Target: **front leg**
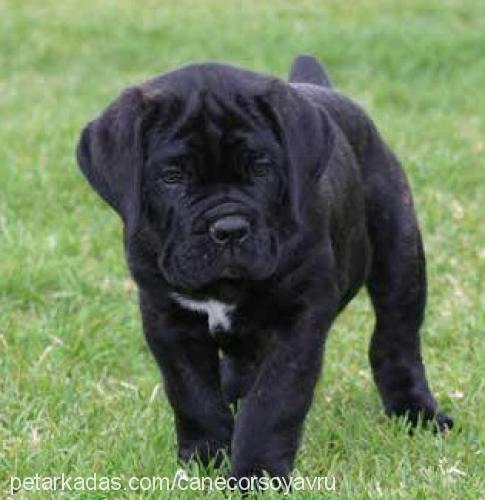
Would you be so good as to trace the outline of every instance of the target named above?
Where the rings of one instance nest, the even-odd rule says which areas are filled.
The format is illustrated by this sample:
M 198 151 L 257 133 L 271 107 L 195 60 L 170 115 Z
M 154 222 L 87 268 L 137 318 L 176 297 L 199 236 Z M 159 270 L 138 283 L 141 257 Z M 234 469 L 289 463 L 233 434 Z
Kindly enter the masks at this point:
M 146 295 L 140 294 L 140 302 L 144 331 L 149 346 L 157 361 L 162 373 L 166 393 L 174 412 L 178 445 L 178 457 L 184 462 L 196 457 L 206 466 L 212 460 L 217 467 L 223 457 L 222 451 L 229 453 L 233 426 L 233 417 L 229 407 L 224 399 L 220 385 L 218 349 L 212 338 L 208 334 L 205 321 L 189 312 L 184 319 L 175 320 L 157 306 Z
M 320 370 L 325 337 L 334 313 L 306 310 L 289 330 L 275 332 L 267 355 L 260 367 L 253 386 L 242 402 L 236 422 L 232 444 L 232 467 L 231 476 L 238 478 L 243 477 L 260 476 L 264 473 L 274 476 L 285 478 L 290 474 L 297 449 L 304 419 L 310 407 L 314 389 Z

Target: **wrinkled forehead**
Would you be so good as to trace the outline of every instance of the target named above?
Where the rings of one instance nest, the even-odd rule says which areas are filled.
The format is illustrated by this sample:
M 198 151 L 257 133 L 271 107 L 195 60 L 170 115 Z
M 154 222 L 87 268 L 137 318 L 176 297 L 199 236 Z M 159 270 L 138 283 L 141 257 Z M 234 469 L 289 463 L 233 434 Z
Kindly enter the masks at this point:
M 207 87 L 193 89 L 187 96 L 174 93 L 167 95 L 157 111 L 154 121 L 147 134 L 147 152 L 149 156 L 164 149 L 176 154 L 178 149 L 182 150 L 186 148 L 202 153 L 214 155 L 222 154 L 226 151 L 241 148 L 257 149 L 266 148 L 272 149 L 277 147 L 279 140 L 278 123 L 265 96 L 255 95 L 248 92 L 224 92 L 224 88 L 215 90 Z

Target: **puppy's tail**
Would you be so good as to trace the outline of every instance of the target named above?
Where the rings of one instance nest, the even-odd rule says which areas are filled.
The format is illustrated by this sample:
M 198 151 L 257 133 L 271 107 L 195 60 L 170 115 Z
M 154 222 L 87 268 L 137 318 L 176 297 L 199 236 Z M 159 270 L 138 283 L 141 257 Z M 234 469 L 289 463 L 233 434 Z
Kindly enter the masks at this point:
M 317 59 L 309 55 L 304 54 L 296 57 L 292 65 L 289 75 L 289 82 L 296 83 L 307 83 L 327 87 L 333 87 L 330 80 L 322 66 Z

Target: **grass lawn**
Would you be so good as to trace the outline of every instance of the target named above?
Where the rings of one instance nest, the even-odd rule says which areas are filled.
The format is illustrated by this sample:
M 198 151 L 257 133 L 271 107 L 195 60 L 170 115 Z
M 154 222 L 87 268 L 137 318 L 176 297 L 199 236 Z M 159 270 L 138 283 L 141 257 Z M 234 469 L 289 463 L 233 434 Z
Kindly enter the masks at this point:
M 328 498 L 484 498 L 485 454 L 484 448 L 485 300 L 483 293 L 485 246 L 484 215 L 485 157 L 485 5 L 482 0 L 332 1 L 319 0 L 229 1 L 0 0 L 0 497 L 7 493 L 10 476 L 92 476 L 172 476 L 177 468 L 171 410 L 159 389 L 159 373 L 142 337 L 135 292 L 123 263 L 120 220 L 95 195 L 77 170 L 73 152 L 79 129 L 126 86 L 189 61 L 222 60 L 285 76 L 293 55 L 308 51 L 324 61 L 335 84 L 367 109 L 404 163 L 412 185 L 427 249 L 429 277 L 429 302 L 423 335 L 424 355 L 431 385 L 443 409 L 455 417 L 456 429 L 444 438 L 422 431 L 409 438 L 401 422 L 386 420 L 372 380 L 366 354 L 373 318 L 366 295 L 362 293 L 336 322 L 328 343 L 325 367 L 306 426 L 296 468 L 302 476 L 335 476 L 336 490 Z M 160 492 L 67 492 L 63 498 L 165 498 Z M 60 493 L 22 491 L 15 498 L 62 498 Z M 321 498 L 321 493 L 295 494 L 294 498 Z M 169 498 L 188 498 L 181 490 Z

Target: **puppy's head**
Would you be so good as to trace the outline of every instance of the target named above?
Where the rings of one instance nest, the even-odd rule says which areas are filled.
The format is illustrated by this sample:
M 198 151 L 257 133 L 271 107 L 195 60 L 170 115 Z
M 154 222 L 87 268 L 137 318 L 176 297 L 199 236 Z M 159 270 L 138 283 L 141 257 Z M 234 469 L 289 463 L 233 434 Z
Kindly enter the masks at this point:
M 188 66 L 126 91 L 82 132 L 77 152 L 79 165 L 93 187 L 123 218 L 126 239 L 134 238 L 141 227 L 148 229 L 155 242 L 158 267 L 169 284 L 180 290 L 197 291 L 230 283 L 267 280 L 275 274 L 287 243 L 301 234 L 306 200 L 312 193 L 328 159 L 330 146 L 329 124 L 325 117 L 285 83 L 277 79 L 223 65 L 206 64 Z

